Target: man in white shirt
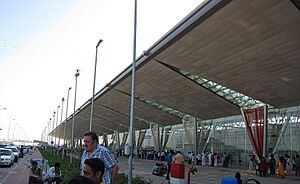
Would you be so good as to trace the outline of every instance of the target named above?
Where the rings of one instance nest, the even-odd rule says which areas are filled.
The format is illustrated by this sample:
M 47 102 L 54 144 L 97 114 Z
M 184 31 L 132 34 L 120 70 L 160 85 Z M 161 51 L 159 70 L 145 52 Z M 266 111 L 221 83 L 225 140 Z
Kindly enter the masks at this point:
M 58 162 L 56 162 L 53 167 L 50 167 L 45 177 L 44 178 L 44 182 L 46 182 L 50 184 L 53 182 L 56 182 L 56 184 L 60 184 L 62 182 L 61 175 L 60 163 Z

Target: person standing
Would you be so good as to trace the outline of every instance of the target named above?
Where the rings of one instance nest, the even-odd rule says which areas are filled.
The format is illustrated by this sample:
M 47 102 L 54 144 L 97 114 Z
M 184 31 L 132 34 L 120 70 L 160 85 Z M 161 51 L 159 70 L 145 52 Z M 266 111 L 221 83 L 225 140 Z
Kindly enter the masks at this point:
M 166 178 L 168 180 L 170 180 L 170 175 L 169 177 L 171 170 L 171 166 L 173 159 L 173 152 L 174 154 L 173 150 L 169 150 L 171 151 L 167 154 L 166 159 L 167 164 L 168 168 Z
M 278 172 L 278 177 L 280 178 L 284 178 L 284 158 L 285 157 L 281 156 L 279 158 L 277 170 Z
M 205 157 L 206 157 L 204 152 L 202 152 L 202 157 L 201 161 L 202 159 L 202 164 L 201 165 L 205 166 L 206 162 Z
M 92 132 L 87 132 L 89 133 L 84 134 L 84 143 L 83 145 L 85 150 L 82 155 L 81 160 L 81 172 L 83 176 L 84 165 L 86 159 L 95 158 L 99 158 L 103 161 L 105 166 L 105 170 L 103 175 L 103 179 L 105 183 L 106 184 L 114 184 L 116 180 L 119 168 L 119 167 L 116 161 L 113 156 L 107 148 L 99 145 L 98 135 L 96 133 Z
M 192 151 L 191 160 L 192 168 L 195 164 L 195 159 L 196 161 L 195 155 Z
M 211 166 L 212 164 L 212 153 L 210 152 L 209 151 L 208 156 L 207 154 L 209 164 L 207 165 Z
M 196 157 L 197 160 L 196 163 L 198 166 L 201 162 L 201 154 L 199 152 Z
M 218 163 L 218 154 L 216 152 L 214 155 L 214 167 L 217 167 Z
M 259 175 L 262 177 L 266 177 L 267 176 L 268 168 L 268 164 L 264 157 L 263 156 L 259 164 Z
M 276 166 L 276 161 L 273 154 L 271 154 L 271 155 L 268 162 L 269 166 L 270 172 L 271 175 L 275 175 L 276 173 L 275 174 Z
M 183 164 L 183 156 L 182 156 L 180 151 L 177 151 L 177 153 L 174 157 L 174 163 L 177 164 Z
M 300 158 L 298 153 L 296 156 L 295 163 L 296 161 L 296 167 L 295 176 L 300 176 Z
M 292 161 L 290 157 L 290 156 L 287 155 L 286 165 L 285 172 L 286 170 L 286 175 L 289 176 L 291 176 L 292 168 Z

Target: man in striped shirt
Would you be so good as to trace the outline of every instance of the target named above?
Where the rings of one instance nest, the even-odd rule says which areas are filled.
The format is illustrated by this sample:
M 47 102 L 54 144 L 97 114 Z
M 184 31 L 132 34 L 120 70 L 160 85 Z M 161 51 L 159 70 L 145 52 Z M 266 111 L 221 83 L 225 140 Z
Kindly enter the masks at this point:
M 105 184 L 114 184 L 116 180 L 119 168 L 119 167 L 116 161 L 110 152 L 107 148 L 99 145 L 99 141 L 98 136 L 96 133 L 92 132 L 87 132 L 89 133 L 84 134 L 84 143 L 83 145 L 85 149 L 81 158 L 81 170 L 83 174 L 84 164 L 85 160 L 91 158 L 97 158 L 101 159 L 104 163 L 105 167 L 105 169 L 103 177 Z

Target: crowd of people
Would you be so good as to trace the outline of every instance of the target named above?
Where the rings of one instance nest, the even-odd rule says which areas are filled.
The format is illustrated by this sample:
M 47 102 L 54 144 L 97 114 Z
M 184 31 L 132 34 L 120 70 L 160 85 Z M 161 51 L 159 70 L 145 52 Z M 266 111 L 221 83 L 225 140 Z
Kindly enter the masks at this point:
M 277 161 L 272 153 L 268 159 L 268 160 L 263 157 L 262 157 L 259 162 L 252 153 L 249 157 L 249 171 L 254 172 L 258 175 L 264 177 L 265 177 L 269 175 L 276 175 L 280 178 L 284 178 L 286 176 L 292 176 L 292 175 L 296 176 L 300 176 L 300 161 L 299 154 L 298 154 L 294 157 L 290 157 L 289 155 L 281 156 L 278 157 Z
M 116 160 L 107 148 L 99 145 L 98 135 L 93 132 L 89 132 L 85 134 L 84 133 L 83 142 L 84 151 L 81 157 L 81 163 L 80 167 L 81 171 L 81 175 L 73 178 L 69 181 L 69 184 L 104 184 L 114 184 L 116 180 L 118 173 L 119 167 Z M 43 178 L 42 173 L 42 169 L 38 165 L 37 161 L 32 161 L 31 166 L 29 170 L 29 184 L 36 184 L 51 183 L 55 182 L 57 184 L 62 183 L 60 164 L 59 162 L 55 163 L 54 166 L 49 168 L 47 173 Z
M 204 152 L 196 154 L 193 152 L 188 152 L 187 157 L 183 156 L 186 161 L 190 164 L 195 165 L 212 166 L 216 167 L 221 164 L 224 167 L 228 167 L 229 164 L 232 160 L 232 154 L 228 153 L 225 152 L 221 155 L 217 153 L 208 152 L 204 153 Z M 139 151 L 138 157 L 144 159 L 167 161 L 167 155 L 171 152 L 169 151 L 163 151 L 159 152 L 142 150 L 143 151 Z M 174 154 L 174 151 L 172 151 L 172 154 Z
M 116 160 L 107 148 L 99 145 L 98 135 L 93 132 L 89 132 L 85 134 L 84 133 L 83 142 L 84 151 L 81 157 L 81 163 L 80 167 L 81 171 L 81 175 L 76 177 L 69 181 L 70 184 L 88 183 L 95 184 L 103 183 L 108 184 L 114 184 L 116 180 L 119 168 Z M 186 161 L 193 166 L 197 165 L 217 167 L 219 164 L 227 168 L 232 158 L 231 154 L 225 152 L 221 155 L 211 152 L 194 154 L 194 152 L 189 152 L 186 158 L 183 156 L 180 151 L 175 152 L 172 150 L 165 152 L 149 152 L 143 151 L 138 153 L 140 158 L 155 159 L 162 161 L 166 161 L 167 167 L 166 179 L 170 179 L 171 163 L 182 164 Z M 258 161 L 252 153 L 249 157 L 249 171 L 253 171 L 258 175 L 263 177 L 277 174 L 278 177 L 282 178 L 293 175 L 300 176 L 300 159 L 298 154 L 294 157 L 288 157 L 290 155 L 280 156 L 276 162 L 275 156 L 271 154 L 267 161 L 263 156 L 258 163 Z M 43 178 L 41 170 L 38 166 L 37 162 L 32 161 L 30 171 L 29 184 L 38 183 L 50 183 L 54 182 L 58 184 L 62 182 L 59 162 L 55 163 L 48 171 L 47 173 Z M 235 178 L 240 178 L 240 174 L 238 172 Z

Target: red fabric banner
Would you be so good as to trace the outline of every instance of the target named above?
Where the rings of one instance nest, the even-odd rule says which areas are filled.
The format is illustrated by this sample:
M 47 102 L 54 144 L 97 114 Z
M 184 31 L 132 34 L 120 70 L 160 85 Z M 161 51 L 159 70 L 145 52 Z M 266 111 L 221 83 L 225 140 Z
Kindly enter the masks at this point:
M 261 160 L 263 156 L 263 152 L 264 134 L 264 107 L 259 107 L 261 108 L 243 110 L 245 121 L 245 123 L 249 138 L 254 149 L 254 150 L 259 158 Z

